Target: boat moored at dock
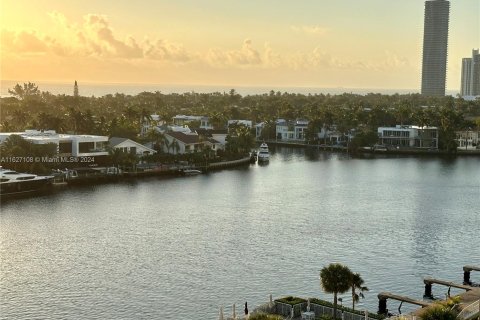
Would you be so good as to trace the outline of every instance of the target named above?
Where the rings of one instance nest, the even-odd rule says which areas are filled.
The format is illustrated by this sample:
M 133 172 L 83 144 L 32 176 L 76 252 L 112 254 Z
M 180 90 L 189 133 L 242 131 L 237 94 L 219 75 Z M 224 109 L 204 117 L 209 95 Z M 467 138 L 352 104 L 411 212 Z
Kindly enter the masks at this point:
M 269 150 L 268 145 L 264 142 L 260 145 L 257 156 L 259 162 L 264 162 L 269 161 Z
M 39 191 L 45 190 L 52 186 L 54 176 L 39 176 L 34 174 L 24 173 L 19 173 L 13 170 L 5 169 L 0 166 L 0 196 L 4 197 L 11 196 L 23 195 L 33 193 Z

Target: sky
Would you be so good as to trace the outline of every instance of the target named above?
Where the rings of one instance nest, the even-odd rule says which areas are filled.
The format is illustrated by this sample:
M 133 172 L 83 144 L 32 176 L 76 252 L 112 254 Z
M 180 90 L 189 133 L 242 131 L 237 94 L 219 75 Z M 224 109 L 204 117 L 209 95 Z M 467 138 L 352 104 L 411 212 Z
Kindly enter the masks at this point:
M 140 1 L 122 0 L 0 0 L 0 80 L 73 82 L 156 84 L 289 87 L 408 89 L 418 91 L 421 83 L 424 1 L 420 0 L 228 0 L 144 0 Z M 460 84 L 461 58 L 471 56 L 472 48 L 480 48 L 480 0 L 451 0 L 447 82 L 447 90 L 458 90 Z

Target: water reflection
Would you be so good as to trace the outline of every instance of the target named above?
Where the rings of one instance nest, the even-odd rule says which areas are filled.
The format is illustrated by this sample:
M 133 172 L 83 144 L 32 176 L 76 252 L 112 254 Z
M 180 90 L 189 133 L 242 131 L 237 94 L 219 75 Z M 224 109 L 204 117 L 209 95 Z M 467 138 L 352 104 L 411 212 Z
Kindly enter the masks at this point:
M 344 154 L 302 149 L 273 147 L 270 163 L 185 178 L 157 178 L 80 188 L 71 188 L 53 195 L 2 204 L 0 241 L 2 317 L 73 319 L 80 313 L 89 318 L 111 318 L 134 319 L 139 317 L 168 319 L 217 318 L 218 306 L 240 305 L 247 299 L 253 306 L 266 301 L 270 292 L 276 297 L 287 295 L 315 296 L 331 300 L 331 296 L 323 294 L 318 281 L 319 269 L 331 262 L 342 262 L 361 274 L 370 290 L 361 305 L 376 311 L 378 291 L 389 291 L 418 298 L 423 296 L 422 276 L 430 275 L 452 281 L 461 281 L 463 264 L 480 264 L 477 247 L 473 243 L 478 237 L 480 218 L 478 213 L 480 172 L 477 158 L 450 160 L 408 157 L 359 159 Z M 182 305 L 180 314 L 177 307 L 180 300 Z

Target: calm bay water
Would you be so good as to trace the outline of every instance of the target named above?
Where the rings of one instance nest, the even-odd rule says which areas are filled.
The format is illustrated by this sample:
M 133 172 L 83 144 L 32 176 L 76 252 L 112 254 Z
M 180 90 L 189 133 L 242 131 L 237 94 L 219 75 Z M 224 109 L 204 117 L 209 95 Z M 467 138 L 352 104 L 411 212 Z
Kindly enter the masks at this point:
M 320 291 L 319 269 L 332 262 L 341 262 L 362 275 L 370 290 L 359 307 L 376 311 L 378 293 L 384 290 L 421 299 L 423 292 L 422 277 L 429 276 L 460 282 L 463 278 L 462 265 L 480 263 L 480 252 L 478 245 L 480 226 L 480 160 L 476 158 L 443 159 L 425 158 L 394 158 L 352 159 L 340 154 L 309 152 L 298 149 L 278 148 L 267 165 L 217 172 L 199 176 L 170 179 L 151 179 L 134 182 L 69 189 L 52 195 L 2 203 L 0 219 L 0 319 L 217 319 L 219 307 L 223 305 L 230 314 L 233 302 L 237 305 L 237 314 L 241 314 L 246 300 L 251 307 L 267 301 L 270 293 L 275 297 L 294 295 L 333 299 Z M 443 297 L 447 288 L 434 286 L 434 294 Z M 395 311 L 399 304 L 389 300 L 389 309 Z M 472 272 L 472 280 L 480 283 L 480 276 Z M 345 293 L 344 305 L 352 301 Z M 405 304 L 401 311 L 413 309 Z

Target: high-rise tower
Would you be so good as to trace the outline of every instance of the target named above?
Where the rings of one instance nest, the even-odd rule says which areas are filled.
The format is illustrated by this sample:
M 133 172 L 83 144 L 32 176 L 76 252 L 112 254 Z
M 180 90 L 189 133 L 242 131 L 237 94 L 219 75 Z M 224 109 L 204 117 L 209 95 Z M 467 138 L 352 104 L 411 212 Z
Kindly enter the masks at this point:
M 446 0 L 427 0 L 425 3 L 424 28 L 423 50 L 422 73 L 422 79 L 421 94 L 431 96 L 445 96 L 446 78 L 447 57 L 448 39 L 449 17 L 450 2 Z
M 478 49 L 472 51 L 472 58 L 463 58 L 462 61 L 461 86 L 460 95 L 465 97 L 466 96 L 480 96 L 480 54 Z

